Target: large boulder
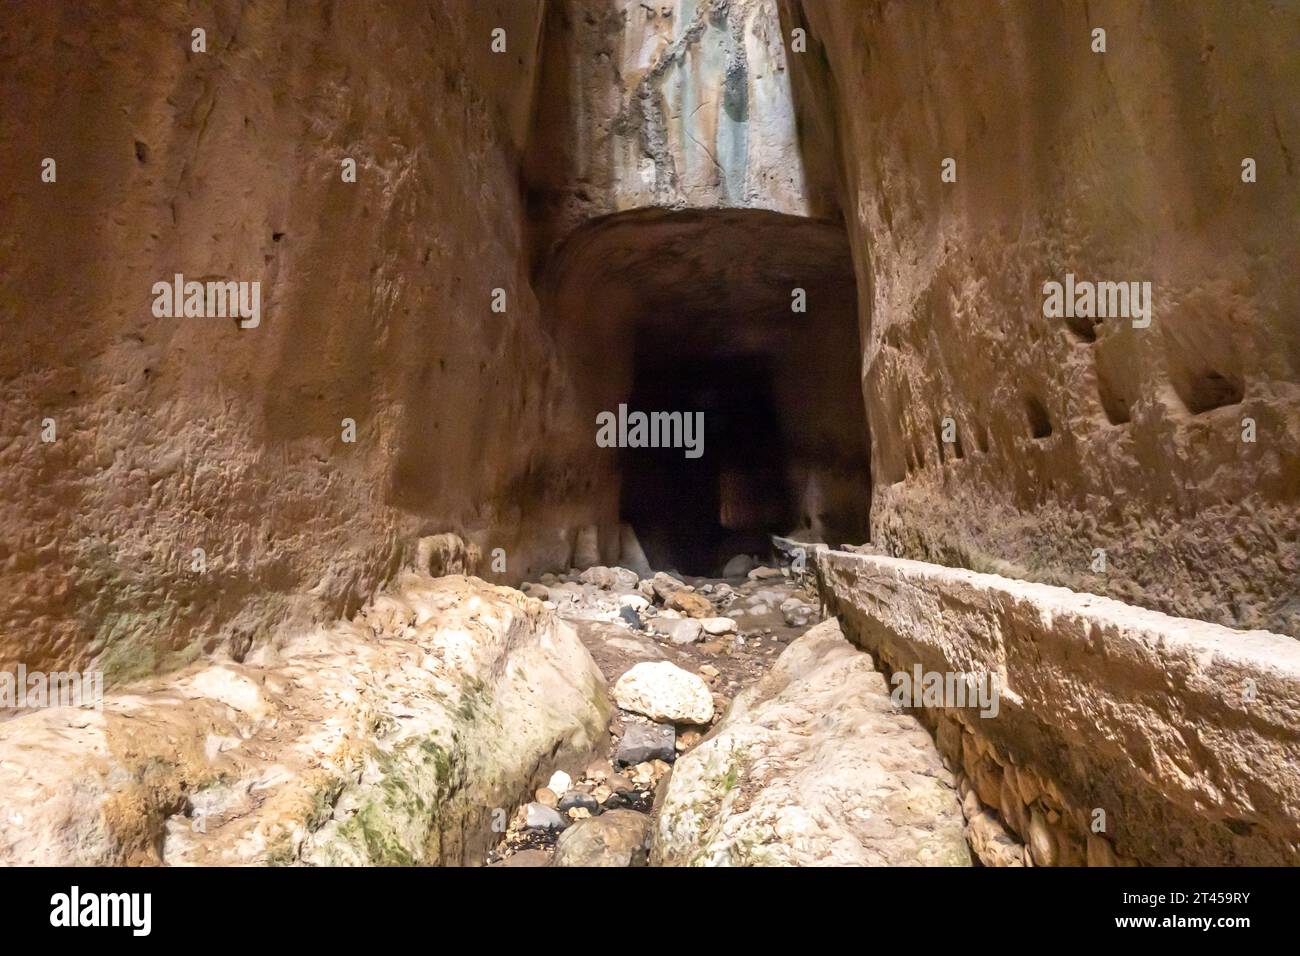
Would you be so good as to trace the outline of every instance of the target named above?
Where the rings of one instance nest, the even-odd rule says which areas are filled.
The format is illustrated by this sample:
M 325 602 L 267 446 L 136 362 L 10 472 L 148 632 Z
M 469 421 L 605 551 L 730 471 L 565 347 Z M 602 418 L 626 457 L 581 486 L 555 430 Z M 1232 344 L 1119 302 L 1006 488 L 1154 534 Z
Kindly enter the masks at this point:
M 619 707 L 647 717 L 656 722 L 673 723 L 707 724 L 713 718 L 714 706 L 710 690 L 702 678 L 666 661 L 638 663 L 620 677 L 614 688 L 614 698 Z
M 0 727 L 0 864 L 87 865 L 158 864 L 459 864 L 475 861 L 498 839 L 493 818 L 544 781 L 555 764 L 580 767 L 604 735 L 609 713 L 604 679 L 572 628 L 520 592 L 464 577 L 405 572 L 353 620 L 284 636 L 278 647 L 242 662 L 206 663 L 109 694 L 100 712 L 61 707 L 20 715 Z
M 876 671 L 871 657 L 848 642 L 833 619 L 812 629 L 788 647 L 762 681 L 742 692 L 710 737 L 678 759 L 663 796 L 651 860 L 666 865 L 970 865 L 962 812 L 954 786 L 929 735 L 912 716 L 894 711 L 885 677 Z

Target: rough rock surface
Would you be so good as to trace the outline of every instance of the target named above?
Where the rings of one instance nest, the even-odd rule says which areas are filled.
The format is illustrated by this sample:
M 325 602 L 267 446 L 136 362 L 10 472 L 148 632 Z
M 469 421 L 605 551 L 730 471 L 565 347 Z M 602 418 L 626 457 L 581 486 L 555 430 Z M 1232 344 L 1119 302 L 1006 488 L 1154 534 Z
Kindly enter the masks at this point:
M 528 184 L 544 204 L 543 220 L 549 224 L 547 247 L 584 221 L 633 208 L 762 208 L 793 215 L 820 216 L 831 211 L 832 164 L 826 154 L 800 152 L 787 61 L 788 56 L 775 0 L 661 0 L 651 5 L 632 0 L 555 0 L 546 19 L 538 109 L 525 171 Z
M 637 663 L 620 677 L 614 687 L 613 696 L 618 706 L 628 711 L 645 716 L 656 722 L 706 724 L 713 718 L 714 706 L 708 686 L 700 677 L 666 661 Z
M 653 847 L 653 863 L 675 865 L 970 865 L 961 812 L 953 784 L 929 735 L 913 717 L 894 711 L 884 677 L 874 670 L 872 657 L 847 642 L 835 621 L 825 621 L 791 644 L 760 683 L 742 692 L 712 734 L 677 761 L 661 803 Z
M 1292 211 L 1300 207 L 1300 97 L 1278 94 L 1300 87 L 1300 6 L 1272 1 L 1139 3 L 1027 0 L 990 4 L 783 0 L 786 24 L 809 29 L 809 53 L 789 57 L 806 149 L 837 152 L 860 286 L 861 374 L 872 441 L 871 541 L 889 553 L 1066 586 L 1220 624 L 1300 633 L 1300 272 L 1300 234 Z M 1044 317 L 1043 284 L 1070 273 L 1086 281 L 1150 281 L 1155 305 L 1150 326 Z M 1106 52 L 1093 52 L 1092 29 L 1106 29 Z M 1242 182 L 1242 162 L 1257 163 L 1257 183 Z M 944 158 L 955 159 L 956 182 L 941 179 Z M 1107 571 L 1094 572 L 1095 548 L 1107 551 Z M 1242 441 L 1245 418 L 1256 424 L 1256 441 Z M 944 418 L 954 420 L 953 442 L 944 441 Z
M 959 672 L 997 676 L 1000 689 L 997 713 L 979 718 L 973 709 L 937 714 L 939 748 L 968 775 L 980 802 L 1002 812 L 1028 843 L 1034 817 L 1058 816 L 1063 858 L 1082 855 L 1098 808 L 1105 810 L 1105 837 L 1120 855 L 1148 865 L 1295 865 L 1300 859 L 1300 784 L 1293 769 L 1300 764 L 1300 644 L 1288 637 L 1261 631 L 1245 632 L 1126 605 L 1108 598 L 907 560 L 833 551 L 818 556 L 830 604 L 850 638 L 895 671 Z
M 291 635 L 253 660 L 195 665 L 164 683 L 150 679 L 108 696 L 101 712 L 63 708 L 28 713 L 0 724 L 0 788 L 8 812 L 0 816 L 0 862 L 51 865 L 172 864 L 376 864 L 459 863 L 477 860 L 493 840 L 493 809 L 513 807 L 559 763 L 580 767 L 603 734 L 609 711 L 604 679 L 571 627 L 517 592 L 460 576 L 439 579 L 409 571 L 351 622 Z
M 0 247 L 5 292 L 0 394 L 0 668 L 98 665 L 110 684 L 187 664 L 218 649 L 239 658 L 286 626 L 352 615 L 409 560 L 417 535 L 450 528 L 510 555 L 505 581 L 569 562 L 576 528 L 600 520 L 617 558 L 617 497 L 592 446 L 591 429 L 529 285 L 518 168 L 533 116 L 543 4 L 394 2 L 255 6 L 199 0 L 119 0 L 105 16 L 88 16 L 78 3 L 0 5 L 0 89 L 5 90 L 6 133 L 0 146 L 0 203 L 8 222 Z M 154 318 L 152 285 L 179 272 L 189 279 L 261 282 L 259 327 L 241 329 L 229 318 Z M 492 28 L 507 30 L 509 55 L 491 52 Z M 206 53 L 191 52 L 191 29 L 206 29 Z M 44 156 L 57 161 L 55 183 L 40 180 Z M 342 181 L 343 160 L 356 160 L 356 183 Z M 490 311 L 495 288 L 505 291 L 506 311 Z M 356 422 L 356 442 L 342 441 L 345 417 Z M 40 438 L 45 417 L 55 421 L 56 441 Z M 194 571 L 196 548 L 206 551 L 206 571 Z
M 598 816 L 580 820 L 564 832 L 557 841 L 550 866 L 563 867 L 622 867 L 643 866 L 647 861 L 651 819 L 647 814 L 625 809 L 614 809 Z

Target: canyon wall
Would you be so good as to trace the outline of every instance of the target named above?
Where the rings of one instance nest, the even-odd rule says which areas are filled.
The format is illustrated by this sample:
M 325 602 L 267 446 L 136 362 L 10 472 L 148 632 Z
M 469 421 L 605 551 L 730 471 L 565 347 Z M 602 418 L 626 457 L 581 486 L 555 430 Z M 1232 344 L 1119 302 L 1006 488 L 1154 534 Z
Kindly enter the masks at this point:
M 1055 583 L 1205 620 L 1300 635 L 1300 288 L 1299 258 L 1300 160 L 1300 10 L 1294 3 L 1095 0 L 1010 0 L 1000 3 L 792 0 L 782 5 L 785 29 L 806 31 L 807 51 L 788 55 L 805 134 L 837 138 L 841 194 L 858 272 L 864 391 L 872 440 L 872 538 L 889 553 Z M 1067 273 L 1081 280 L 1151 282 L 1152 321 L 1044 317 L 1044 282 L 1065 282 Z M 1256 182 L 1243 182 L 1246 159 L 1253 160 Z
M 223 649 L 240 658 L 278 624 L 349 614 L 402 565 L 418 533 L 451 528 L 508 553 L 506 580 L 567 563 L 574 530 L 613 508 L 601 495 L 588 421 L 577 419 L 565 365 L 538 323 L 539 308 L 527 275 L 518 170 L 531 119 L 543 8 L 530 2 L 246 5 L 125 0 L 105 10 L 77 2 L 6 5 L 0 16 L 0 76 L 7 130 L 0 152 L 0 199 L 8 224 L 0 240 L 4 329 L 0 366 L 0 668 L 100 665 L 110 683 Z M 233 318 L 156 318 L 152 286 L 178 273 L 188 280 L 260 281 L 261 323 L 242 329 Z M 506 311 L 492 312 L 493 289 L 505 290 Z M 490 48 L 496 27 L 505 29 L 505 52 Z M 44 158 L 54 159 L 55 181 L 43 182 Z M 356 441 L 344 442 L 345 418 L 355 421 Z M 348 158 L 356 161 L 355 182 L 343 181 Z
M 761 208 L 797 216 L 836 217 L 832 155 L 801 150 L 779 14 L 776 0 L 554 0 L 548 2 L 536 114 L 525 169 L 539 254 L 549 252 L 579 225 L 601 216 L 641 208 Z

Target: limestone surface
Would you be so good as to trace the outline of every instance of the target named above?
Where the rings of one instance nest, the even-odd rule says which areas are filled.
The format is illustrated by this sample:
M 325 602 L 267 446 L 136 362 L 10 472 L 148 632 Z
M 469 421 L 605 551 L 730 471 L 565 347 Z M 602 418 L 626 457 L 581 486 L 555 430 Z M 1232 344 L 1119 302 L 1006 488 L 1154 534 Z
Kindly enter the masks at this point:
M 494 810 L 508 814 L 558 763 L 580 768 L 603 735 L 609 711 L 604 679 L 572 629 L 520 593 L 457 575 L 438 579 L 409 571 L 352 621 L 289 636 L 254 660 L 198 664 L 166 680 L 141 681 L 107 697 L 102 712 L 64 708 L 37 711 L 0 723 L 0 787 L 7 811 L 0 819 L 0 863 L 54 865 L 175 864 L 454 864 L 476 861 L 494 840 Z
M 742 865 L 830 866 L 835 865 L 970 865 L 962 817 L 952 779 L 926 731 L 913 717 L 894 711 L 884 677 L 874 669 L 872 657 L 847 641 L 834 620 L 817 625 L 789 646 L 759 683 L 742 692 L 709 738 L 677 760 L 660 807 L 652 855 L 655 864 L 715 866 Z

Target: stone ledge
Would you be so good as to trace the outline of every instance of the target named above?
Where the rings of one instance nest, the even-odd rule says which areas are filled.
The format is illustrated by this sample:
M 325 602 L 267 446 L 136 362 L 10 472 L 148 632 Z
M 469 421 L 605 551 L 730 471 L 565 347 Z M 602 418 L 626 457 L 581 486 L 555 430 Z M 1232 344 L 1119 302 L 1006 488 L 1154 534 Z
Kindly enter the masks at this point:
M 1038 848 L 1033 863 L 1065 863 L 1129 858 L 1149 865 L 1226 864 L 1296 865 L 1300 854 L 1300 642 L 1266 631 L 1243 631 L 1146 610 L 1094 595 L 903 559 L 832 550 L 818 556 L 825 599 L 851 638 L 891 670 L 988 672 L 998 675 L 1002 692 L 997 716 L 981 718 L 974 709 L 924 708 L 942 753 L 970 779 L 981 803 L 998 811 L 1007 828 Z M 1105 812 L 1105 831 L 1097 835 L 1091 826 L 1098 809 Z

